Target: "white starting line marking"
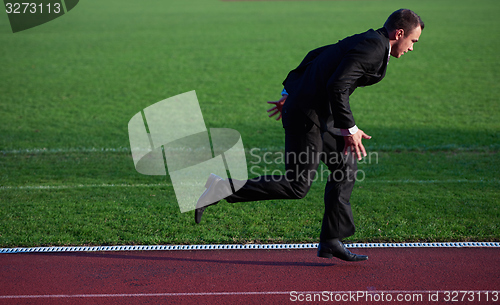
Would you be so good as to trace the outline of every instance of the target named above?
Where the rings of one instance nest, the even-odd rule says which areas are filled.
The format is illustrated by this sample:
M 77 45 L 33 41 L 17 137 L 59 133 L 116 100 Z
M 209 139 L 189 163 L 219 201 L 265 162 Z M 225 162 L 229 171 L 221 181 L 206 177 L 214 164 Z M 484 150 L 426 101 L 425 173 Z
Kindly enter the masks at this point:
M 326 291 L 284 291 L 240 292 L 210 292 L 188 293 L 149 293 L 127 294 L 85 294 L 63 295 L 12 295 L 0 296 L 0 299 L 24 299 L 47 298 L 112 298 L 135 297 L 162 297 L 195 296 L 237 296 L 260 295 L 287 295 L 291 296 L 306 295 L 323 295 L 325 292 L 328 295 L 355 295 L 361 298 L 368 295 L 401 295 L 418 296 L 423 297 L 424 294 L 436 294 L 440 295 L 447 294 L 451 297 L 453 292 L 477 296 L 483 296 L 483 301 L 486 296 L 491 298 L 496 296 L 498 298 L 499 291 L 479 290 L 457 291 L 446 291 L 442 290 L 428 291 L 390 290 L 380 291 L 376 290 L 370 291 Z
M 316 249 L 319 243 L 306 243 L 304 244 L 225 244 L 203 245 L 144 245 L 102 246 L 75 246 L 53 247 L 7 248 L 0 248 L 0 254 L 29 253 L 48 253 L 71 252 L 100 252 L 123 251 L 174 251 L 183 250 L 187 251 L 202 250 L 278 250 L 301 249 Z M 496 242 L 447 242 L 425 243 L 414 242 L 416 243 L 354 243 L 346 244 L 346 248 L 455 248 L 472 247 L 495 248 L 500 248 L 500 243 Z

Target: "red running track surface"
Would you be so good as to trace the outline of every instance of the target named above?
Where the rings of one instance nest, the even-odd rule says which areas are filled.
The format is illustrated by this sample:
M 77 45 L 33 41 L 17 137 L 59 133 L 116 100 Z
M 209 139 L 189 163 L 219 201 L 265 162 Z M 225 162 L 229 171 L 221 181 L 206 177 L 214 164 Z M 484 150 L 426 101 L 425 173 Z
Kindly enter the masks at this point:
M 363 262 L 346 262 L 336 259 L 317 258 L 315 250 L 222 250 L 176 251 L 56 253 L 22 254 L 0 254 L 0 304 L 238 304 L 294 304 L 298 303 L 317 304 L 500 304 L 500 248 L 374 248 L 370 249 L 350 249 L 355 253 L 368 255 L 370 260 Z

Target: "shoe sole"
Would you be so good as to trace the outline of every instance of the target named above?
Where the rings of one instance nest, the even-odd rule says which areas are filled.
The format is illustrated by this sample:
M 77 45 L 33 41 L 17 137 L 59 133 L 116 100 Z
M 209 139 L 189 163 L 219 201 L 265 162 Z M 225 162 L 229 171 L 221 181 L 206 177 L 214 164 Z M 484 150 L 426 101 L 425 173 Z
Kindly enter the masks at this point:
M 317 256 L 319 257 L 326 258 L 330 258 L 328 259 L 335 257 L 330 253 L 326 252 L 318 251 Z
M 341 258 L 333 255 L 332 253 L 328 252 L 322 251 L 319 249 L 318 248 L 317 256 L 319 257 L 326 258 L 330 259 L 335 257 L 336 258 L 346 261 L 361 261 L 368 260 L 368 259 L 367 255 L 366 258 L 362 259 L 352 260 Z

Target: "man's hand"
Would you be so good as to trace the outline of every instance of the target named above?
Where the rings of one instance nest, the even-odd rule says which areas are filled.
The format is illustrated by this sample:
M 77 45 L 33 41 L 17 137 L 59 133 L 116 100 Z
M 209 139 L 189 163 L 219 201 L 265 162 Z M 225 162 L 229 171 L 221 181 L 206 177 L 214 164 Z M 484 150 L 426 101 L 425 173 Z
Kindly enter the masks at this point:
M 279 113 L 279 115 L 276 119 L 276 120 L 280 120 L 282 116 L 282 108 L 286 100 L 288 95 L 284 94 L 282 97 L 279 101 L 269 101 L 266 103 L 272 104 L 275 106 L 267 110 L 268 114 L 269 112 L 273 112 L 268 116 L 271 117 L 272 117 Z
M 362 139 L 371 139 L 371 136 L 367 135 L 363 131 L 359 129 L 355 134 L 348 136 L 344 136 L 345 144 L 344 150 L 344 154 L 347 155 L 350 147 L 351 152 L 356 154 L 358 158 L 358 160 L 362 160 L 363 157 L 367 156 L 366 150 L 362 144 Z

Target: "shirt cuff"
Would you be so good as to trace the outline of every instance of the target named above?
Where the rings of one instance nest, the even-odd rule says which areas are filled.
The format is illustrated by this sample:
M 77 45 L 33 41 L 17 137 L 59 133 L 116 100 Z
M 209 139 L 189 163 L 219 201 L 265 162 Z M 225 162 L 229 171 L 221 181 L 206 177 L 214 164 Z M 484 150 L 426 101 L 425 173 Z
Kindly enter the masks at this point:
M 342 136 L 349 136 L 354 134 L 359 130 L 357 126 L 356 125 L 348 129 L 340 129 L 341 131 Z
M 282 97 L 284 95 L 288 95 L 287 91 L 285 89 L 284 87 L 281 93 Z

